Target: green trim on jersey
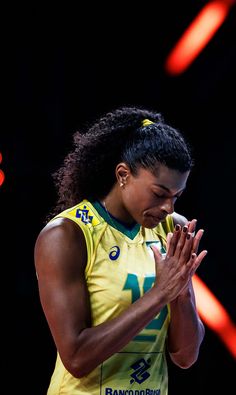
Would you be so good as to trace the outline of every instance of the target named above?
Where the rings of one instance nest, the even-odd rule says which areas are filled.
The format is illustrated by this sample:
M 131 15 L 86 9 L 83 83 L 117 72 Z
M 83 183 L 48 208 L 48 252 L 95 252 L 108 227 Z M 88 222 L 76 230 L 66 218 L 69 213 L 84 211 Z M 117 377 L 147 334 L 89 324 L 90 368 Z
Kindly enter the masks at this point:
M 109 225 L 118 230 L 132 240 L 135 238 L 138 233 L 140 229 L 140 225 L 136 223 L 135 223 L 130 229 L 119 221 L 109 213 L 109 215 L 107 212 L 105 208 L 100 202 L 96 201 L 91 203 L 92 204 L 100 215 L 102 216 Z

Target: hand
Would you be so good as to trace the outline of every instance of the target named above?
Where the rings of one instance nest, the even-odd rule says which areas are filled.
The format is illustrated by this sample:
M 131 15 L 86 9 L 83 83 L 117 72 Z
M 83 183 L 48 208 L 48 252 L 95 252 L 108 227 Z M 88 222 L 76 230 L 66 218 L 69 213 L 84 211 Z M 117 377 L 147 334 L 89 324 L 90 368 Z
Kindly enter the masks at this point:
M 178 223 L 175 227 L 174 233 L 169 233 L 167 236 L 167 256 L 175 255 L 179 256 L 182 250 L 187 239 L 189 239 L 188 247 L 185 252 L 187 253 L 196 255 L 195 266 L 194 273 L 200 264 L 207 253 L 206 249 L 197 256 L 197 254 L 200 242 L 204 232 L 201 228 L 195 235 L 197 219 L 193 219 L 186 224 L 182 229 Z
M 202 228 L 195 234 L 196 224 L 197 220 L 192 220 L 182 228 L 179 224 L 177 224 L 173 233 L 168 235 L 167 240 L 167 252 L 164 260 L 158 250 L 154 247 L 152 247 L 156 263 L 156 269 L 158 286 L 166 295 L 166 296 L 172 300 L 178 296 L 186 294 L 188 291 L 191 278 L 196 271 L 203 259 L 206 255 L 208 251 L 204 250 L 198 254 L 198 250 L 201 238 L 204 232 Z

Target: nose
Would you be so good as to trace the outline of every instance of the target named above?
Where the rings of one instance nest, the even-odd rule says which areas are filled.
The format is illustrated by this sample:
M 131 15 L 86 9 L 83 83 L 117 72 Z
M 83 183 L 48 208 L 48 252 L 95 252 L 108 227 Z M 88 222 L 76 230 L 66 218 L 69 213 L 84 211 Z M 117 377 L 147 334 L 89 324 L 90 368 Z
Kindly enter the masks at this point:
M 167 214 L 172 214 L 174 211 L 174 204 L 176 199 L 174 198 L 166 198 L 163 202 L 163 204 L 161 206 L 161 210 L 165 212 Z

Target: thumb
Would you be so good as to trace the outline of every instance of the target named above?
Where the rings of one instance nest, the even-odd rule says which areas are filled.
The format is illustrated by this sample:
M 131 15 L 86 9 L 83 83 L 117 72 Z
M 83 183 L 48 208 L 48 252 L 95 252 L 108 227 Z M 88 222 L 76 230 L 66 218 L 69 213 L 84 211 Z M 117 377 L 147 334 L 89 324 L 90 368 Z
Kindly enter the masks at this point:
M 163 259 L 162 256 L 162 255 L 159 250 L 156 246 L 151 245 L 150 248 L 152 249 L 154 256 L 156 264 L 157 263 L 158 263 Z
M 163 259 L 163 257 L 161 253 L 157 247 L 152 245 L 151 248 L 153 252 L 154 256 L 155 264 L 155 268 L 156 276 L 157 278 L 157 273 L 158 273 L 162 265 L 161 264 L 161 263 Z

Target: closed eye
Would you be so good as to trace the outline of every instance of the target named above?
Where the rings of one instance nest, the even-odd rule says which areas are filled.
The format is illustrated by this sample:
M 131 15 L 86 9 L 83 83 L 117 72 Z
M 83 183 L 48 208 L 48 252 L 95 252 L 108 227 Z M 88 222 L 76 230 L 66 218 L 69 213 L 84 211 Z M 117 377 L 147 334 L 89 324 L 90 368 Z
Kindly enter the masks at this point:
M 159 194 L 155 193 L 153 194 L 158 198 L 166 198 L 166 196 L 164 195 Z
M 174 196 L 168 196 L 160 194 L 157 194 L 155 191 L 154 195 L 159 199 L 169 199 L 171 198 L 176 200 L 177 199 L 182 195 L 182 192 Z

